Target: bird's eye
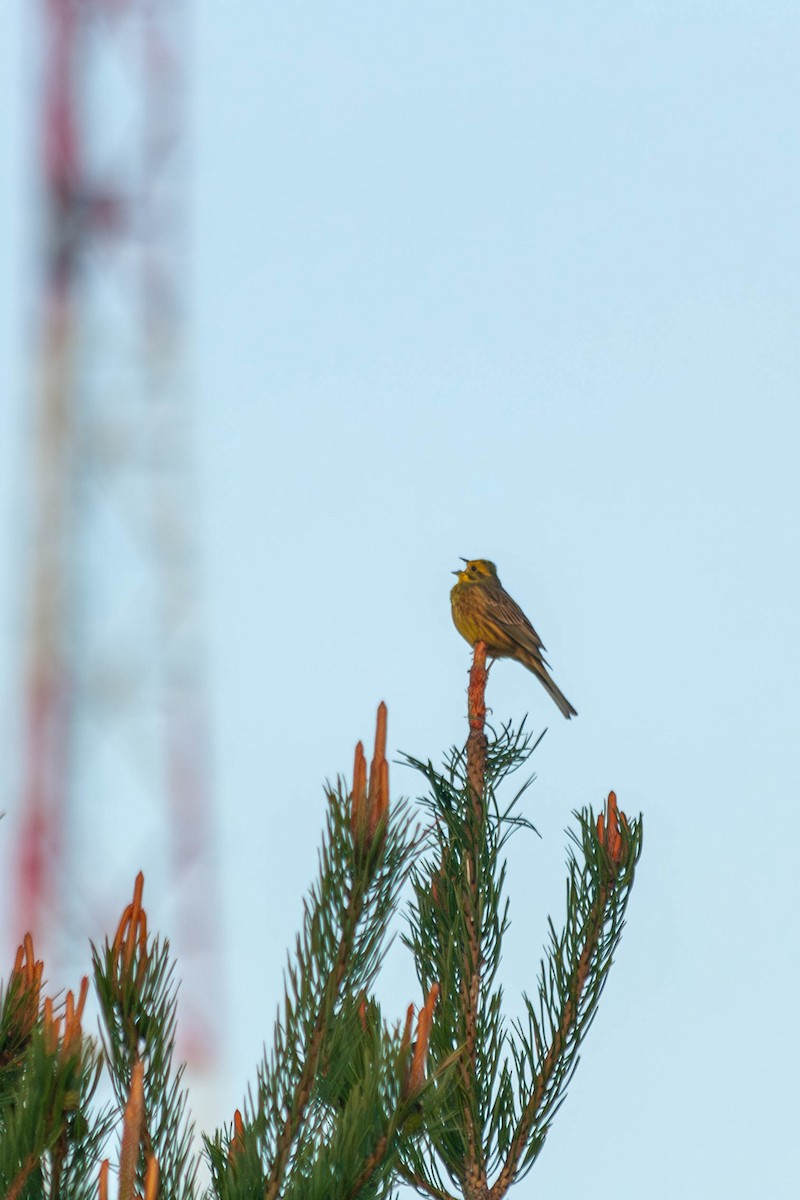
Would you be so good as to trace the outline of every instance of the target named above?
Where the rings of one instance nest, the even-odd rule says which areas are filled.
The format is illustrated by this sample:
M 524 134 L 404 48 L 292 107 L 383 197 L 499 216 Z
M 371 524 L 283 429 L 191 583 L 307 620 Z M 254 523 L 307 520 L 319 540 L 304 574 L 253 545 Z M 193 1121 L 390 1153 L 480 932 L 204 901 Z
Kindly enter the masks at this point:
M 469 567 L 470 572 L 474 574 L 476 571 L 476 567 L 474 564 Z

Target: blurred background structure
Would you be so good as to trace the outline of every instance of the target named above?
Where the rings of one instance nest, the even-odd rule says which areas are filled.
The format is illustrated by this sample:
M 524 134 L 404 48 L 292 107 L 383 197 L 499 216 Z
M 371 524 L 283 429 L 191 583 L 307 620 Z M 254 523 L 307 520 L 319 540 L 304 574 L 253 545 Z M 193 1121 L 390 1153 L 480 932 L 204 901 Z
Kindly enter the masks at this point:
M 18 826 L 16 929 L 31 929 L 53 982 L 66 985 L 86 964 L 86 939 L 111 933 L 132 886 L 132 862 L 143 866 L 151 905 L 156 894 L 182 961 L 182 1049 L 197 1066 L 213 1057 L 217 899 L 211 832 L 208 732 L 198 611 L 189 405 L 184 355 L 186 268 L 186 14 L 183 0 L 46 0 L 36 27 L 40 46 L 38 156 L 37 289 L 33 351 L 36 365 L 29 496 L 31 547 L 19 577 L 26 594 L 24 790 Z

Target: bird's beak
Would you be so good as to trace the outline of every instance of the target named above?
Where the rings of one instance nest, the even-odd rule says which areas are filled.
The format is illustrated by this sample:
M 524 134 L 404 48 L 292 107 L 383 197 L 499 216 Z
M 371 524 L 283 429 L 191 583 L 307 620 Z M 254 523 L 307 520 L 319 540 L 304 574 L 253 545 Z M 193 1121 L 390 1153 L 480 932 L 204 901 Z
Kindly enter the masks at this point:
M 462 559 L 460 560 L 465 563 L 465 564 L 469 562 L 470 560 L 462 556 L 458 556 Z
M 460 576 L 461 573 L 463 573 L 459 570 L 455 570 L 451 572 L 453 575 Z

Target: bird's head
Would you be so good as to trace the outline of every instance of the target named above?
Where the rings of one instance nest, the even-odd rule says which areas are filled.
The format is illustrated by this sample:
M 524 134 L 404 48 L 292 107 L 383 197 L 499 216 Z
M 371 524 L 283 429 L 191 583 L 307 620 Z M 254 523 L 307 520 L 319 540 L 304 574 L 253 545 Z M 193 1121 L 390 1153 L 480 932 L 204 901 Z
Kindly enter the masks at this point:
M 468 584 L 484 582 L 488 579 L 497 580 L 497 570 L 495 564 L 491 561 L 482 559 L 470 560 L 461 558 L 465 565 L 463 569 L 451 572 L 458 576 L 458 582 Z

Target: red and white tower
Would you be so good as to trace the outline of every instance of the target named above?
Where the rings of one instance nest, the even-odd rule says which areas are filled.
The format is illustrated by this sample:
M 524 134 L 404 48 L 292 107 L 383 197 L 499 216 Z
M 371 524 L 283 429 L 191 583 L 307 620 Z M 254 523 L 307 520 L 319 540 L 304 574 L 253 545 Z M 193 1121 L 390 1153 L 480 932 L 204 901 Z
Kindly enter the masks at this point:
M 53 984 L 74 984 L 74 964 L 87 965 L 86 939 L 109 935 L 140 867 L 145 871 L 150 918 L 169 933 L 179 959 L 184 1050 L 197 1061 L 212 1054 L 218 988 L 216 878 L 210 810 L 208 744 L 199 640 L 188 401 L 183 350 L 186 225 L 185 56 L 187 15 L 184 0 L 41 0 L 39 277 L 35 340 L 37 369 L 30 490 L 32 505 L 28 565 L 24 793 L 19 822 L 18 932 L 31 928 Z

